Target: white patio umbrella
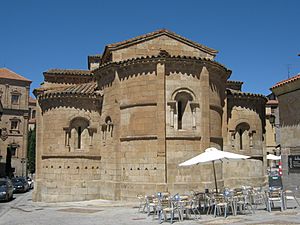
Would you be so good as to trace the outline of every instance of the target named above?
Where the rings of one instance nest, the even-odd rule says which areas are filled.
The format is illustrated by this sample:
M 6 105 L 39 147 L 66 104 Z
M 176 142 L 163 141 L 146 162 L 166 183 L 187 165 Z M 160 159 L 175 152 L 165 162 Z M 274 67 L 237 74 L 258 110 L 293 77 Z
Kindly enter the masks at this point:
M 214 178 L 215 182 L 216 191 L 218 190 L 217 185 L 216 175 L 215 168 L 215 162 L 222 162 L 228 160 L 238 160 L 250 158 L 249 156 L 242 155 L 224 151 L 221 151 L 213 147 L 209 148 L 207 148 L 204 152 L 178 165 L 181 166 L 189 166 L 197 164 L 205 164 L 212 163 L 213 165 Z
M 268 154 L 267 157 L 267 159 L 272 160 L 281 160 L 281 156 L 277 156 L 273 154 Z

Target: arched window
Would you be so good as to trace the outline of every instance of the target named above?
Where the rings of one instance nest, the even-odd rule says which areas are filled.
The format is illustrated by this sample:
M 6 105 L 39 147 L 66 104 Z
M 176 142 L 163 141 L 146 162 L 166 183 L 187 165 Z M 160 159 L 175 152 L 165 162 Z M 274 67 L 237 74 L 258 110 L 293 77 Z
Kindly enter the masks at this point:
M 106 123 L 102 124 L 102 139 L 104 140 L 108 137 L 112 137 L 113 135 L 113 124 L 112 120 L 110 116 L 108 116 L 105 118 L 105 122 Z
M 193 114 L 191 105 L 190 104 L 193 100 L 193 98 L 190 93 L 182 91 L 176 94 L 175 99 L 177 107 L 177 128 L 178 130 L 183 129 L 189 129 L 193 127 L 193 118 L 194 114 Z
M 87 128 L 89 127 L 89 122 L 87 119 L 80 117 L 73 119 L 70 123 L 70 142 L 71 148 L 76 149 L 84 149 L 89 141 L 89 133 Z
M 250 144 L 250 137 L 249 139 L 250 134 L 249 132 L 250 128 L 249 124 L 244 122 L 237 125 L 235 131 L 235 148 L 238 150 L 244 150 L 249 148 Z

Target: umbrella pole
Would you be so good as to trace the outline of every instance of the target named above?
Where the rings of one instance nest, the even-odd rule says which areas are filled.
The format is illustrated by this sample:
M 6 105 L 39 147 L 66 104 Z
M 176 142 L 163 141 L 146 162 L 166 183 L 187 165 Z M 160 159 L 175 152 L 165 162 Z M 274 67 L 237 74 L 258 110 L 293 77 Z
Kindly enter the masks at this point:
M 216 193 L 218 193 L 217 181 L 216 177 L 215 166 L 214 161 L 212 161 L 213 165 L 214 178 L 215 182 Z

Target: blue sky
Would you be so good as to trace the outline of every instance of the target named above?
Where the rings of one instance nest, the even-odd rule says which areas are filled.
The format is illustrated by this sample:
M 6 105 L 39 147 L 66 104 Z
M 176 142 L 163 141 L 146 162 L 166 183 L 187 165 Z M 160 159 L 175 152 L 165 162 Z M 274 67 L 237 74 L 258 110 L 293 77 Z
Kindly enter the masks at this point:
M 87 69 L 87 55 L 102 53 L 105 45 L 124 40 L 159 29 L 165 28 L 175 32 L 182 36 L 212 48 L 220 50 L 216 60 L 232 70 L 232 75 L 230 79 L 245 81 L 243 91 L 265 94 L 270 94 L 269 88 L 278 81 L 288 78 L 288 69 L 291 77 L 300 72 L 300 41 L 300 1 L 296 0 L 242 0 L 226 0 L 197 1 L 187 0 L 183 1 L 143 0 L 112 1 L 82 0 L 0 0 L 0 67 L 6 67 L 32 80 L 32 89 L 38 87 L 43 80 L 42 72 L 52 68 Z

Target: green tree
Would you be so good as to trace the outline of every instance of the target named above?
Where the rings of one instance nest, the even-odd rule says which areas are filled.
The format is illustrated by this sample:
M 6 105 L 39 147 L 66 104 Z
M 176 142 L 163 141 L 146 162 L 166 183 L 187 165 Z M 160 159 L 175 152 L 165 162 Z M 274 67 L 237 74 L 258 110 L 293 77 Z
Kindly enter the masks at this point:
M 29 131 L 28 134 L 28 155 L 27 153 L 28 159 L 28 163 L 27 165 L 29 174 L 30 173 L 35 173 L 35 164 L 36 146 L 36 130 L 34 127 L 34 129 Z

